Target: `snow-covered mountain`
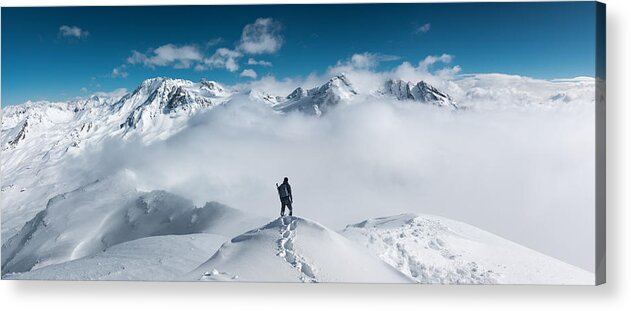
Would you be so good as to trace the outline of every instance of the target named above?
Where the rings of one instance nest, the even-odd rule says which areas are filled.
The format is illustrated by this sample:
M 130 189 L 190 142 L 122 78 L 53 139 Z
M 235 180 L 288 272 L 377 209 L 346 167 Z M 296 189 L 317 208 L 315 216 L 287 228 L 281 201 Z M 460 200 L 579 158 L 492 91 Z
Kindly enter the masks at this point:
M 182 116 L 191 116 L 200 111 L 217 105 L 225 101 L 230 94 L 225 88 L 216 82 L 204 80 L 196 84 L 190 81 L 177 79 L 156 78 L 144 81 L 134 92 L 126 96 L 116 104 L 122 107 L 129 107 L 130 109 L 125 120 L 120 126 L 127 131 L 131 129 L 140 129 L 144 131 L 155 131 L 157 127 L 162 130 L 168 129 L 168 120 Z
M 336 106 L 349 101 L 358 94 L 348 79 L 345 75 L 337 75 L 321 86 L 306 90 L 300 87 L 296 88 L 292 93 L 287 96 L 274 107 L 281 111 L 287 112 L 294 111 L 300 111 L 309 114 L 320 116 Z
M 449 107 L 454 109 L 458 108 L 454 100 L 447 94 L 439 90 L 433 86 L 423 81 L 416 83 L 390 79 L 385 82 L 384 87 L 380 92 L 385 95 L 389 95 L 394 97 L 399 100 L 410 100 L 426 104 L 430 104 L 440 106 Z
M 195 126 L 196 122 L 244 98 L 275 117 L 283 118 L 284 114 L 323 116 L 334 113 L 336 108 L 362 104 L 364 98 L 402 101 L 402 105 L 422 103 L 439 112 L 460 107 L 453 98 L 466 98 L 483 102 L 486 97 L 498 102 L 515 93 L 525 103 L 570 106 L 590 92 L 590 80 L 554 82 L 563 88 L 549 87 L 540 94 L 517 92 L 512 84 L 505 89 L 489 91 L 485 84 L 472 78 L 457 82 L 470 87 L 453 97 L 424 82 L 386 81 L 383 88 L 360 94 L 347 77 L 339 74 L 316 88 L 297 88 L 284 98 L 266 90 L 240 89 L 205 80 L 198 82 L 166 78 L 148 79 L 130 93 L 111 95 L 102 94 L 63 102 L 29 102 L 22 105 L 3 107 L 1 132 L 2 278 L 37 279 L 235 280 L 239 281 L 348 282 L 493 283 L 592 283 L 592 274 L 461 223 L 429 216 L 406 215 L 368 220 L 336 232 L 314 221 L 298 217 L 269 220 L 217 203 L 193 204 L 189 199 L 160 188 L 140 190 L 132 176 L 115 171 L 108 175 L 108 167 L 85 167 L 81 170 L 71 170 L 72 166 L 90 162 L 88 158 L 112 146 L 147 146 L 174 138 Z M 137 157 L 133 152 L 116 156 Z

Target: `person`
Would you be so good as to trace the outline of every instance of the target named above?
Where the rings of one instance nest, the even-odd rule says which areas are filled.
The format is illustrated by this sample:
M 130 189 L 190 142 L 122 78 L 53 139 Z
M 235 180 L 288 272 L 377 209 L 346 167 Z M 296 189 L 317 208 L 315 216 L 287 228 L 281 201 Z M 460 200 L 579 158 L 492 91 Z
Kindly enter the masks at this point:
M 281 217 L 284 216 L 285 212 L 285 208 L 286 206 L 289 210 L 289 216 L 292 216 L 292 211 L 293 211 L 292 207 L 293 199 L 292 194 L 291 187 L 288 182 L 288 177 L 284 177 L 283 183 L 280 186 L 276 183 L 281 203 L 281 214 L 280 212 Z

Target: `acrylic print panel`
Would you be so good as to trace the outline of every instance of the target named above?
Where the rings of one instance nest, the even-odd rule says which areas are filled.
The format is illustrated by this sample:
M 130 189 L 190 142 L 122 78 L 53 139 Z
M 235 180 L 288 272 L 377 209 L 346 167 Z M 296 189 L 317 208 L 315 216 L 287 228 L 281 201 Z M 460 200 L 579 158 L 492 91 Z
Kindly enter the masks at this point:
M 342 282 L 458 284 L 592 284 L 604 282 L 604 180 L 604 10 L 604 5 L 593 2 L 539 2 L 535 3 L 489 3 L 215 6 L 58 7 L 2 8 L 2 279 L 276 282 Z

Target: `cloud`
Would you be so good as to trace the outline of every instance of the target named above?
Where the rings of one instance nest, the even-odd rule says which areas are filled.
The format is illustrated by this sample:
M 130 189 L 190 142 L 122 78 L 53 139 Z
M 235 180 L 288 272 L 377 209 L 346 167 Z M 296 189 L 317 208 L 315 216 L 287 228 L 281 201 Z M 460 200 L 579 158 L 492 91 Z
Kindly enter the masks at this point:
M 536 100 L 562 90 L 569 94 L 592 94 L 572 97 L 586 102 L 583 110 L 571 103 L 577 111 L 505 110 L 480 111 L 473 109 L 458 113 L 418 103 L 393 101 L 386 98 L 363 101 L 359 104 L 343 106 L 320 118 L 309 117 L 300 113 L 278 114 L 265 105 L 255 104 L 243 96 L 195 118 L 194 125 L 148 147 L 131 141 L 111 139 L 119 148 L 102 148 L 102 156 L 86 157 L 108 174 L 115 171 L 101 163 L 120 162 L 119 168 L 134 171 L 143 191 L 162 189 L 173 192 L 195 201 L 200 206 L 207 201 L 218 201 L 248 212 L 268 216 L 277 211 L 278 197 L 270 185 L 288 175 L 298 204 L 296 212 L 335 229 L 369 218 L 404 213 L 435 214 L 466 222 L 533 248 L 586 267 L 593 258 L 593 203 L 594 157 L 593 104 L 593 89 L 566 82 L 555 83 L 512 76 L 480 75 L 458 80 L 464 93 L 475 90 L 479 96 L 489 93 L 503 105 L 521 106 L 525 94 Z M 288 90 L 300 83 L 311 84 L 307 79 L 274 81 L 269 75 L 252 83 L 288 83 Z M 395 71 L 372 72 L 372 77 L 378 78 L 395 75 Z M 417 75 L 422 66 L 407 63 Z M 84 166 L 89 173 L 94 166 Z
M 237 51 L 224 48 L 218 48 L 212 56 L 203 60 L 203 63 L 197 64 L 194 69 L 200 71 L 215 68 L 223 68 L 231 72 L 236 72 L 239 68 L 237 60 L 243 54 Z
M 434 56 L 430 55 L 420 62 L 421 67 L 425 69 L 426 70 L 432 65 L 436 63 L 442 63 L 446 64 L 451 63 L 452 59 L 453 61 L 453 56 L 448 54 L 443 54 L 439 56 Z
M 277 52 L 281 47 L 283 43 L 283 39 L 280 33 L 283 25 L 271 18 L 258 18 L 253 24 L 249 24 L 245 26 L 242 32 L 241 39 L 238 44 L 237 48 L 247 54 L 269 54 Z
M 111 74 L 113 78 L 120 77 L 125 78 L 129 75 L 128 74 L 126 71 L 126 67 L 128 67 L 124 64 L 121 65 L 112 69 L 112 73 Z
M 95 92 L 94 95 L 101 97 L 106 97 L 116 99 L 114 100 L 119 99 L 128 93 L 128 90 L 125 88 L 119 88 L 115 90 L 108 92 Z
M 268 61 L 260 60 L 256 60 L 252 58 L 249 58 L 247 64 L 250 65 L 257 65 L 261 66 L 268 67 L 272 66 L 272 63 Z
M 427 23 L 423 25 L 418 27 L 415 29 L 415 33 L 426 33 L 430 30 L 431 26 L 431 24 L 429 23 Z
M 277 52 L 284 42 L 280 33 L 283 25 L 271 18 L 258 18 L 254 23 L 245 25 L 240 39 L 233 49 L 223 47 L 219 48 L 210 56 L 205 55 L 196 45 L 192 44 L 179 46 L 172 44 L 166 44 L 154 49 L 150 49 L 144 53 L 133 50 L 126 63 L 134 65 L 139 64 L 151 68 L 169 66 L 180 69 L 193 68 L 198 71 L 222 68 L 234 73 L 240 68 L 238 60 L 245 54 L 268 54 Z M 272 62 L 248 58 L 248 64 L 268 67 L 272 66 Z M 124 67 L 117 67 L 112 70 L 111 76 L 116 77 L 127 77 Z M 206 42 L 205 47 L 209 48 L 217 45 L 224 41 L 222 38 L 213 38 Z M 247 71 L 247 75 L 251 76 L 251 72 Z
M 58 34 L 62 37 L 74 38 L 79 39 L 86 38 L 89 34 L 89 32 L 82 29 L 76 26 L 74 26 L 62 25 L 59 29 Z
M 365 53 L 361 53 L 352 55 L 350 59 L 346 61 L 342 62 L 338 61 L 338 66 L 350 66 L 356 69 L 372 69 L 379 65 L 379 63 L 388 61 L 392 61 L 400 59 L 400 57 L 392 55 L 387 55 L 376 53 L 363 52 Z
M 88 91 L 89 90 L 85 87 L 83 87 L 79 90 L 83 93 L 87 93 Z
M 240 75 L 242 77 L 248 77 L 254 79 L 257 77 L 257 73 L 254 70 L 250 69 L 246 69 L 242 71 Z
M 179 69 L 190 68 L 192 64 L 199 61 L 203 58 L 202 54 L 196 46 L 190 45 L 177 46 L 173 44 L 167 44 L 151 50 L 147 53 L 141 53 L 136 50 L 132 51 L 132 55 L 127 60 L 129 64 L 141 64 L 150 68 L 154 68 L 157 66 L 172 66 Z
M 223 42 L 224 41 L 223 38 L 219 37 L 218 38 L 214 38 L 207 41 L 206 46 L 207 47 L 212 47 L 217 45 Z

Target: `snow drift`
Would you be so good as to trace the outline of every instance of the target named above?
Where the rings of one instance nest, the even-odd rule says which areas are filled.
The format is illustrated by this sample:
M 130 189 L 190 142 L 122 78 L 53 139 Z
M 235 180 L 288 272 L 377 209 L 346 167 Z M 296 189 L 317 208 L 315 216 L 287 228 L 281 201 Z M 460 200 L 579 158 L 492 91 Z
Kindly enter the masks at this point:
M 344 236 L 364 246 L 392 266 L 421 283 L 464 284 L 593 284 L 595 276 L 591 273 L 464 223 L 435 216 L 425 215 L 402 214 L 402 215 L 370 219 L 347 227 L 340 232 Z
M 313 221 L 298 217 L 289 216 L 277 219 L 262 227 L 238 236 L 222 246 L 210 259 L 188 275 L 190 279 L 207 280 L 226 280 L 264 282 L 365 282 L 388 283 L 406 283 L 412 280 L 360 247 L 331 230 Z
M 200 208 L 193 205 L 191 201 L 164 191 L 137 192 L 126 179 L 113 177 L 100 181 L 96 181 L 73 191 L 56 196 L 49 201 L 46 208 L 25 224 L 22 229 L 2 245 L 2 274 L 23 272 L 96 254 L 114 245 L 142 238 L 163 235 L 180 235 L 196 233 L 212 233 L 229 237 L 246 230 L 258 223 L 263 223 L 260 219 L 248 215 L 218 203 L 211 202 Z
M 59 280 L 124 280 L 147 281 L 176 281 L 209 258 L 226 240 L 226 236 L 204 233 L 196 234 L 156 236 L 148 237 L 121 243 L 89 256 L 57 264 L 48 265 L 41 268 L 22 273 L 11 273 L 3 275 L 4 279 Z

